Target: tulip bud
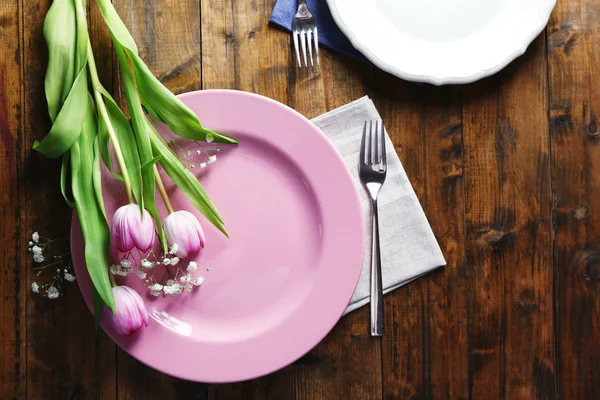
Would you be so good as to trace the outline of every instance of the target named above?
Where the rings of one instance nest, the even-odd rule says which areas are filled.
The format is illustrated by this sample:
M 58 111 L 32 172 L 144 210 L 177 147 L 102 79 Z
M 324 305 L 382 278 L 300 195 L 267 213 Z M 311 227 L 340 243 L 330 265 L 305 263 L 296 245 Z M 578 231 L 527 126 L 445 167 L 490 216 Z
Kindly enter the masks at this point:
M 130 336 L 144 325 L 148 326 L 148 315 L 143 301 L 139 294 L 134 290 L 126 286 L 117 286 L 112 288 L 115 301 L 115 313 L 113 314 L 107 309 L 105 309 L 105 317 L 110 325 L 117 334 Z
M 145 253 L 151 248 L 154 242 L 155 232 L 155 227 L 154 222 L 149 213 L 145 210 L 140 211 L 140 207 L 135 204 L 129 204 L 119 208 L 115 213 L 112 220 L 111 233 L 111 243 L 117 246 L 118 250 L 122 252 L 131 251 L 134 247 Z
M 169 247 L 175 245 L 174 252 L 177 257 L 184 259 L 191 253 L 195 253 L 205 246 L 205 238 L 203 230 L 199 222 L 195 216 L 189 212 L 185 211 L 178 211 L 170 214 L 163 222 L 163 227 Z

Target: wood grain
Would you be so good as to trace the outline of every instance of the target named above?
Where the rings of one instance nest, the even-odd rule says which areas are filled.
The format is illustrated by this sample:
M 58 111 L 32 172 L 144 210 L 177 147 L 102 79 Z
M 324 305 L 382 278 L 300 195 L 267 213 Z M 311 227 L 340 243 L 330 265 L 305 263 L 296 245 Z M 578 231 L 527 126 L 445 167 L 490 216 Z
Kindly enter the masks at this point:
M 552 289 L 551 256 L 550 252 L 551 210 L 548 154 L 547 97 L 544 40 L 543 36 L 533 43 L 528 53 L 497 76 L 466 88 L 463 101 L 463 113 L 465 153 L 466 251 L 469 268 L 469 308 L 468 313 L 470 386 L 470 396 L 478 398 L 548 398 L 554 395 L 554 371 Z
M 25 316 L 25 301 L 26 286 L 23 265 L 27 264 L 26 245 L 27 234 L 23 232 L 24 211 L 22 206 L 24 195 L 24 178 L 22 169 L 23 147 L 22 139 L 23 127 L 21 115 L 22 99 L 22 61 L 20 35 L 22 27 L 21 14 L 23 5 L 19 2 L 14 1 L 0 4 L 0 70 L 0 226 L 0 269 L 3 273 L 0 283 L 0 398 L 9 398 L 25 395 L 27 368 L 24 339 L 26 335 Z
M 577 1 L 559 2 L 551 20 L 548 30 L 548 49 L 550 93 L 550 133 L 552 153 L 552 182 L 554 238 L 553 250 L 554 257 L 556 325 L 558 392 L 561 397 L 573 399 L 596 398 L 600 397 L 600 326 L 597 321 L 600 316 L 600 196 L 600 179 L 598 173 L 600 166 L 600 134 L 598 128 L 600 121 L 600 30 L 597 22 L 600 15 L 600 4 L 596 1 Z
M 60 162 L 46 159 L 30 149 L 34 141 L 43 137 L 49 128 L 43 85 L 47 50 L 41 33 L 43 18 L 52 0 L 14 0 L 0 3 L 0 254 L 0 398 L 140 399 L 151 398 L 230 400 L 424 399 L 428 398 L 591 399 L 600 397 L 600 288 L 600 180 L 596 171 L 600 168 L 600 3 L 596 0 L 559 0 L 547 29 L 522 56 L 497 75 L 471 85 L 440 87 L 412 84 L 322 48 L 321 68 L 296 69 L 288 34 L 267 24 L 275 0 L 112 0 L 152 71 L 175 93 L 206 88 L 231 88 L 259 93 L 282 102 L 311 118 L 367 94 L 374 100 L 449 264 L 385 296 L 387 335 L 375 340 L 368 335 L 368 308 L 362 308 L 341 319 L 324 341 L 294 364 L 264 378 L 229 385 L 207 385 L 178 380 L 148 368 L 120 350 L 103 332 L 95 333 L 92 318 L 75 284 L 56 302 L 30 295 L 29 285 L 35 278 L 26 248 L 33 230 L 54 238 L 68 237 L 71 210 L 65 206 L 58 185 Z M 89 0 L 88 22 L 102 80 L 121 104 L 125 103 L 108 32 L 93 0 Z M 56 244 L 55 251 L 69 251 L 67 242 Z

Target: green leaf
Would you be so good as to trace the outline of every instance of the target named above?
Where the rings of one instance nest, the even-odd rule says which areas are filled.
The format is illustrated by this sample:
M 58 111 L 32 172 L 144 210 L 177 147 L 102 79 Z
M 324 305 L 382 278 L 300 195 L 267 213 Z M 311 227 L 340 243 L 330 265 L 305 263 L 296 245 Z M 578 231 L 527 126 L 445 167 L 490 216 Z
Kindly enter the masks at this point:
M 80 105 L 85 104 L 88 95 L 86 70 L 84 69 L 79 73 L 65 102 L 54 122 L 50 131 L 41 142 L 35 141 L 33 148 L 50 158 L 57 158 L 66 152 L 77 140 L 81 132 L 82 126 L 85 116 L 85 108 Z
M 101 322 L 104 309 L 104 303 L 102 298 L 94 286 L 94 295 L 93 299 L 94 311 L 94 315 L 95 327 L 97 330 L 100 326 L 100 322 Z
M 172 180 L 198 210 L 218 229 L 227 236 L 228 235 L 223 225 L 223 221 L 218 212 L 208 197 L 208 196 L 196 178 L 189 169 L 184 166 L 179 159 L 159 136 L 155 131 L 151 136 L 152 145 L 155 153 L 164 156 L 160 164 Z
M 61 177 L 60 175 L 61 192 L 65 200 L 69 207 L 74 208 L 75 204 L 73 200 L 69 199 L 67 192 L 68 176 L 68 171 L 70 164 L 70 154 L 71 153 L 67 152 L 62 156 Z
M 127 52 L 130 58 L 134 69 L 137 87 L 144 105 L 152 117 L 167 124 L 173 132 L 180 136 L 193 140 L 207 141 L 207 136 L 210 136 L 216 143 L 237 144 L 236 140 L 219 134 L 203 127 L 200 123 L 196 114 L 169 90 L 156 78 L 145 64 L 141 58 L 132 52 Z
M 141 164 L 137 146 L 137 142 L 128 119 L 118 106 L 112 97 L 102 86 L 97 89 L 103 96 L 111 125 L 117 134 L 120 148 L 123 155 L 131 183 L 133 193 L 137 201 L 141 208 L 145 208 L 141 170 Z M 106 128 L 102 119 L 100 119 L 101 130 Z
M 95 137 L 93 150 L 94 152 L 93 175 L 93 182 L 96 200 L 105 220 L 108 225 L 108 220 L 105 209 L 102 188 L 102 158 L 101 153 L 99 147 L 99 141 L 98 136 Z
M 85 107 L 81 106 L 87 102 L 87 74 L 86 67 L 88 38 L 86 18 L 82 0 L 72 0 L 70 5 L 66 4 L 64 0 L 58 0 L 57 8 L 51 7 L 50 19 L 46 18 L 44 26 L 44 32 L 49 47 L 50 57 L 45 85 L 49 111 L 53 124 L 51 130 L 41 142 L 35 141 L 33 148 L 51 158 L 57 158 L 66 152 L 78 139 L 85 116 Z M 52 75 L 54 74 L 65 81 L 59 83 Z M 76 72 L 74 80 L 69 77 Z M 61 72 L 62 67 L 65 71 Z
M 114 45 L 121 68 L 121 72 L 123 79 L 128 107 L 130 111 L 133 129 L 136 135 L 137 143 L 140 159 L 142 164 L 141 171 L 145 203 L 145 207 L 153 218 L 164 250 L 166 248 L 166 238 L 163 231 L 160 216 L 156 204 L 156 198 L 154 168 L 148 168 L 158 161 L 161 157 L 154 157 L 149 135 L 152 128 L 149 124 L 145 116 L 140 102 L 132 75 L 122 46 L 117 41 Z
M 98 203 L 93 181 L 93 177 L 95 165 L 94 160 L 94 142 L 97 130 L 92 99 L 88 95 L 83 107 L 87 111 L 81 134 L 71 150 L 72 184 L 76 207 L 84 239 L 86 265 L 93 284 L 103 302 L 110 310 L 114 312 L 115 303 L 108 271 L 109 261 L 108 257 L 110 236 L 109 227 Z
M 49 113 L 51 120 L 55 120 L 63 103 L 67 97 L 75 80 L 76 12 L 73 0 L 54 0 L 46 15 L 43 28 L 43 32 L 48 48 L 48 64 L 45 79 L 45 90 Z
M 125 51 L 132 63 L 135 76 L 135 80 L 143 105 L 154 118 L 167 124 L 177 134 L 188 139 L 206 141 L 207 135 L 211 136 L 215 142 L 221 143 L 238 144 L 236 140 L 219 134 L 205 128 L 201 125 L 196 114 L 163 85 L 152 73 L 138 54 L 138 50 L 132 37 L 109 0 L 98 0 L 101 12 L 110 30 L 114 42 Z M 119 62 L 122 68 L 129 65 L 126 58 L 119 56 Z

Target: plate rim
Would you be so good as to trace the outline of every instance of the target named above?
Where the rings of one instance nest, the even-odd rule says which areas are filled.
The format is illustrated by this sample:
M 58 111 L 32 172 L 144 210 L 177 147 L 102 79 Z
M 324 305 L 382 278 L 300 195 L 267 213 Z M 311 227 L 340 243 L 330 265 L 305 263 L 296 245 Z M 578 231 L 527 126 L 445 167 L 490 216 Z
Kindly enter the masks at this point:
M 349 40 L 353 46 L 379 68 L 404 80 L 421 83 L 426 83 L 438 86 L 456 84 L 466 84 L 471 83 L 492 75 L 500 71 L 513 61 L 524 54 L 531 43 L 543 32 L 549 21 L 552 12 L 556 6 L 557 0 L 552 0 L 548 7 L 544 11 L 541 25 L 535 26 L 519 48 L 509 55 L 500 63 L 493 67 L 481 71 L 466 77 L 453 77 L 409 74 L 403 71 L 398 68 L 383 62 L 366 46 L 359 42 L 352 30 L 342 19 L 338 12 L 336 2 L 340 0 L 326 0 L 334 20 L 339 28 Z
M 101 324 L 102 328 L 112 341 L 132 357 L 145 365 L 162 373 L 182 379 L 205 383 L 227 383 L 240 382 L 266 376 L 290 365 L 305 355 L 321 342 L 333 329 L 342 317 L 351 299 L 360 278 L 364 257 L 365 247 L 361 246 L 358 250 L 359 256 L 356 263 L 355 279 L 352 279 L 353 288 L 344 300 L 345 305 L 331 322 L 327 327 L 324 326 L 317 340 L 304 351 L 299 353 L 282 364 L 278 363 L 274 367 L 252 374 L 248 374 L 241 379 L 234 377 L 223 379 L 204 379 L 184 374 L 179 371 L 168 371 L 168 365 L 150 363 L 140 358 L 138 354 L 133 354 L 128 345 L 137 341 L 136 336 L 131 337 L 117 336 L 103 321 Z M 230 89 L 205 89 L 182 93 L 176 96 L 181 99 L 198 95 L 223 94 L 231 94 L 252 97 L 269 102 L 279 107 L 286 109 L 310 124 L 319 135 L 324 139 L 324 143 L 332 150 L 337 162 L 342 166 L 345 175 L 354 188 L 354 207 L 361 212 L 356 213 L 356 221 L 361 229 L 357 233 L 360 243 L 365 243 L 366 234 L 365 229 L 365 220 L 361 206 L 360 197 L 351 173 L 340 153 L 329 139 L 313 122 L 297 111 L 283 103 L 260 94 Z M 85 261 L 77 252 L 73 251 L 74 239 L 77 236 L 72 233 L 80 231 L 76 209 L 73 209 L 70 230 L 70 246 L 74 258 L 73 265 L 78 264 L 85 269 Z M 85 279 L 78 279 L 77 283 L 83 298 L 93 316 L 93 297 L 89 292 L 86 296 L 82 287 L 82 283 L 90 279 L 86 269 Z M 74 260 L 77 256 L 78 261 Z

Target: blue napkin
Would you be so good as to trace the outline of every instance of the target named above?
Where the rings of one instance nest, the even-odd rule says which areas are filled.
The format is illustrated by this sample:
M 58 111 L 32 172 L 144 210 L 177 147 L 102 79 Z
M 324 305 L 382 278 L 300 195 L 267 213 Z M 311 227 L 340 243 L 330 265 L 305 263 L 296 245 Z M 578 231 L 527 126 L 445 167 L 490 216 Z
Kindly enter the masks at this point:
M 326 1 L 324 0 L 307 0 L 308 7 L 315 18 L 317 23 L 319 42 L 324 46 L 364 62 L 371 64 L 359 51 L 354 48 L 350 42 L 338 27 L 334 21 Z M 297 0 L 276 0 L 270 20 L 270 23 L 280 27 L 291 32 L 292 21 L 297 9 Z

